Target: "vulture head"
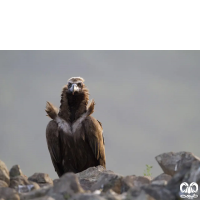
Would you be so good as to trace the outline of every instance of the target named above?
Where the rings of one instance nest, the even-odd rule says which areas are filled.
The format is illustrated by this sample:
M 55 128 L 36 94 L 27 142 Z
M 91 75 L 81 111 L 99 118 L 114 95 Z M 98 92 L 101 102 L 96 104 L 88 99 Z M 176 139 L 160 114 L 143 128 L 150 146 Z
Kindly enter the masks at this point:
M 61 102 L 59 114 L 61 117 L 67 121 L 71 121 L 71 122 L 78 118 L 78 117 L 86 111 L 89 99 L 89 92 L 87 88 L 84 83 L 84 79 L 80 77 L 73 77 L 69 79 L 67 83 L 63 88 L 61 95 Z
M 77 95 L 82 93 L 86 91 L 83 90 L 85 89 L 84 80 L 83 78 L 79 77 L 73 77 L 69 79 L 67 85 L 67 92 L 73 95 Z

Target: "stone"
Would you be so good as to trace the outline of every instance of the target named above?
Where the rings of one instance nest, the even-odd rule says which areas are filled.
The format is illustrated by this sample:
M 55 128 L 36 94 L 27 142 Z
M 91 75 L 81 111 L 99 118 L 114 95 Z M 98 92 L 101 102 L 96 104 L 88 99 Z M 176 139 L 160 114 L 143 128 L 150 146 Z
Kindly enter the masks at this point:
M 117 193 L 110 189 L 111 190 L 109 190 L 105 193 L 101 193 L 100 196 L 104 197 L 106 199 L 113 200 L 117 200 L 126 199 L 126 193 L 121 194 L 117 194 Z
M 127 176 L 122 179 L 123 184 L 122 187 L 122 193 L 127 191 L 131 188 L 135 187 L 139 187 L 143 185 L 150 184 L 151 180 L 151 177 L 147 176 L 138 176 L 138 177 L 134 175 L 130 176 Z
M 10 174 L 10 178 L 18 176 L 21 176 L 19 175 L 23 176 L 23 174 L 21 170 L 19 165 L 15 165 L 10 169 L 9 176 Z
M 45 197 L 41 197 L 32 199 L 33 200 L 55 200 L 55 199 L 49 196 L 43 196 Z M 64 200 L 64 199 L 63 198 L 63 200 Z
M 20 193 L 20 200 L 27 200 L 37 198 L 42 198 L 46 196 L 50 197 L 49 196 L 49 195 L 46 194 L 50 191 L 50 189 L 53 187 L 49 186 L 45 186 L 47 187 L 39 188 L 41 189 L 31 191 L 27 193 Z
M 84 191 L 81 186 L 77 177 L 74 173 L 66 173 L 60 178 L 58 182 L 57 181 L 48 193 L 49 196 L 52 196 L 52 194 L 56 194 L 59 193 L 63 195 L 65 199 L 66 198 L 69 198 L 73 196 L 74 194 L 79 193 L 83 193 Z
M 107 200 L 105 198 L 95 194 L 90 193 L 87 193 L 83 194 L 76 194 L 69 199 L 71 200 Z M 68 199 L 67 197 L 66 199 Z
M 168 190 L 165 186 L 157 185 L 145 185 L 147 186 L 143 186 L 140 188 L 144 191 L 146 191 L 144 192 L 157 200 L 175 200 L 175 198 L 173 194 L 171 194 L 170 190 Z
M 28 191 L 39 189 L 40 187 L 37 183 L 29 181 L 25 176 L 19 175 L 21 176 L 16 176 L 10 179 L 10 187 L 16 190 L 21 193 L 26 192 L 30 192 Z
M 128 199 L 133 200 L 155 200 L 153 197 L 148 194 L 145 193 L 145 191 L 140 189 L 136 187 L 137 188 L 133 188 L 128 191 L 125 199 L 130 200 Z
M 166 187 L 176 198 L 180 198 L 180 195 L 191 195 L 191 194 L 185 193 L 181 193 L 180 190 L 180 185 L 185 182 L 189 185 L 193 182 L 198 183 L 196 184 L 200 185 L 200 161 L 197 160 L 192 163 L 193 164 L 188 163 L 184 163 L 186 164 L 181 168 L 181 170 L 176 173 L 168 183 Z M 200 197 L 200 191 L 198 190 L 196 194 L 197 195 Z M 193 196 L 194 194 L 194 193 L 192 194 Z
M 4 162 L 0 160 L 0 180 L 5 181 L 9 186 L 10 182 L 9 172 L 7 168 L 7 167 Z
M 35 173 L 27 179 L 30 181 L 35 182 L 41 187 L 43 187 L 49 185 L 53 185 L 53 181 L 49 176 L 48 174 L 44 173 Z
M 181 169 L 184 164 L 188 163 L 192 164 L 192 162 L 197 160 L 200 161 L 200 158 L 199 158 L 193 154 L 189 152 L 179 152 L 177 153 L 171 152 L 167 153 L 164 153 L 157 156 L 155 158 L 165 174 L 167 174 L 173 176 Z
M 163 180 L 154 180 L 156 181 L 152 181 L 151 184 L 154 185 L 167 185 L 167 181 Z
M 119 194 L 122 192 L 122 181 L 123 177 L 121 175 L 115 174 L 112 172 L 104 172 L 102 173 L 98 176 L 98 177 L 97 181 L 94 183 L 90 189 L 92 192 L 96 190 L 102 189 L 103 192 L 107 192 L 110 188 L 111 189 L 115 192 Z
M 8 184 L 4 181 L 0 180 L 0 188 L 3 187 L 8 187 Z
M 84 190 L 90 190 L 93 184 L 97 182 L 97 180 L 102 172 L 105 172 L 106 171 L 104 167 L 99 165 L 100 166 L 95 167 L 91 167 L 81 172 L 76 174 L 79 180 L 81 185 Z
M 20 200 L 20 198 L 16 191 L 13 189 L 7 187 L 3 187 L 1 188 L 0 189 L 0 198 L 4 200 Z
M 151 184 L 158 185 L 168 185 L 166 184 L 170 181 L 168 180 L 171 180 L 172 177 L 170 175 L 163 173 L 154 178 L 151 182 Z
M 172 176 L 171 176 L 167 174 L 163 173 L 154 178 L 153 179 L 152 181 L 165 180 L 166 182 L 170 182 L 168 181 L 171 180 Z

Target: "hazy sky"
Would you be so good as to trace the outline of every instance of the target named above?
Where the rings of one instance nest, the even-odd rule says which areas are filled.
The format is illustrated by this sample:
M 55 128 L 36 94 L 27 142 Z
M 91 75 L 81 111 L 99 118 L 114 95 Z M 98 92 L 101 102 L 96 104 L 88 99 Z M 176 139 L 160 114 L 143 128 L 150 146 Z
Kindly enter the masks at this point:
M 61 90 L 71 76 L 82 76 L 90 92 L 90 99 L 94 98 L 96 103 L 94 116 L 102 123 L 105 136 L 107 168 L 123 175 L 143 175 L 146 163 L 153 166 L 153 176 L 159 175 L 162 171 L 155 160 L 155 156 L 165 152 L 191 151 L 199 157 L 200 125 L 200 51 L 195 51 L 0 51 L 0 160 L 4 161 L 9 169 L 15 164 L 19 164 L 23 172 L 28 176 L 36 172 L 46 172 L 53 178 L 57 177 L 53 167 L 47 147 L 45 131 L 46 126 L 50 119 L 46 116 L 44 109 L 47 100 L 59 107 Z

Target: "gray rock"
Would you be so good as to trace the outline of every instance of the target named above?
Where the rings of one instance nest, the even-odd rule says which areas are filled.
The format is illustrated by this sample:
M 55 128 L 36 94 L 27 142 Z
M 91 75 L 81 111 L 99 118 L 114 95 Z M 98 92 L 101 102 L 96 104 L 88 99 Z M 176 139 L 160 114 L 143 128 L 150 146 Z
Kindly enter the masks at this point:
M 84 194 L 77 194 L 71 197 L 70 200 L 107 200 L 105 198 L 98 195 L 97 195 L 90 193 L 86 193 Z
M 46 186 L 48 187 L 44 187 L 40 189 L 31 191 L 27 193 L 21 193 L 20 195 L 20 199 L 23 200 L 27 200 L 37 198 L 41 198 L 46 196 L 50 196 L 46 194 L 51 190 L 52 187 L 50 186 Z
M 135 187 L 139 187 L 143 185 L 147 185 L 150 184 L 151 180 L 151 177 L 147 176 L 138 176 L 138 177 L 134 175 L 130 176 L 127 176 L 122 179 L 122 184 L 123 182 L 122 189 L 122 193 L 127 191 L 131 188 Z
M 3 187 L 8 187 L 8 184 L 4 181 L 0 180 L 0 188 Z
M 155 180 L 150 183 L 153 185 L 167 185 L 167 181 L 163 180 Z
M 180 185 L 184 182 L 185 182 L 189 185 L 193 182 L 198 183 L 196 184 L 200 185 L 200 161 L 196 160 L 198 161 L 194 161 L 191 165 L 190 163 L 186 163 L 181 169 L 180 171 L 176 173 L 168 183 L 166 187 L 176 198 L 180 198 L 181 193 L 180 190 Z M 197 195 L 200 197 L 200 192 L 198 189 Z M 185 194 L 184 192 L 183 194 Z
M 32 200 L 56 200 L 56 199 L 49 196 L 45 196 L 43 197 L 42 197 L 31 199 Z M 64 198 L 62 199 L 64 200 Z M 57 200 L 58 200 L 58 199 L 57 198 Z
M 177 153 L 171 152 L 167 153 L 164 153 L 160 155 L 156 156 L 156 159 L 158 163 L 166 174 L 173 176 L 181 169 L 184 164 L 188 163 L 192 164 L 192 162 L 197 160 L 200 161 L 200 158 L 199 158 L 191 153 L 189 152 L 179 152 Z
M 56 194 L 58 193 L 63 194 L 64 198 L 69 198 L 73 196 L 74 194 L 79 193 L 83 193 L 84 191 L 81 186 L 77 177 L 74 173 L 66 173 L 60 178 L 58 182 L 57 181 L 48 193 L 49 196 L 52 196 L 52 194 Z
M 163 173 L 159 175 L 152 180 L 152 181 L 165 180 L 167 182 L 169 182 L 171 179 L 173 177 L 167 174 Z
M 141 190 L 138 188 L 133 188 L 129 190 L 127 194 L 125 199 L 128 200 L 155 200 L 153 197 L 148 194 L 143 190 Z
M 53 185 L 60 180 L 58 179 L 54 179 L 53 181 Z
M 40 187 L 37 183 L 30 181 L 26 178 L 26 176 L 19 175 L 21 176 L 16 176 L 10 179 L 10 188 L 12 188 L 18 191 L 19 193 L 28 192 L 32 190 L 35 190 L 40 188 Z
M 115 193 L 113 190 L 109 190 L 105 193 L 101 193 L 100 196 L 104 197 L 105 199 L 112 200 L 117 200 L 126 199 L 126 193 L 120 194 Z
M 0 198 L 4 200 L 4 199 L 7 200 L 20 200 L 20 198 L 16 191 L 13 189 L 6 187 L 2 188 L 0 188 Z
M 154 178 L 151 182 L 151 184 L 158 185 L 168 185 L 166 184 L 170 181 L 172 177 L 170 175 L 163 173 Z
M 102 192 L 106 192 L 111 189 L 115 192 L 119 194 L 122 193 L 122 181 L 123 177 L 120 175 L 112 173 L 114 172 L 109 173 L 111 172 L 104 172 L 102 173 L 101 173 L 98 177 L 97 181 L 94 183 L 90 189 L 92 191 L 98 190 L 101 189 L 104 191 Z
M 104 167 L 100 166 L 96 166 L 98 167 L 91 167 L 81 172 L 76 174 L 79 180 L 81 185 L 84 190 L 90 190 L 93 184 L 94 185 L 97 181 L 97 180 L 102 173 L 106 171 Z
M 111 190 L 117 193 L 118 194 L 120 194 L 127 191 L 131 188 L 136 186 L 138 187 L 142 185 L 149 184 L 150 184 L 151 180 L 151 177 L 143 176 L 138 176 L 140 177 L 134 176 L 135 175 L 131 176 L 124 177 L 109 170 L 105 170 L 102 166 L 98 166 L 96 167 L 92 167 L 82 172 L 77 174 L 78 177 L 81 185 L 85 190 L 89 190 L 93 192 L 97 190 L 101 190 L 104 192 Z
M 9 172 L 7 168 L 7 167 L 4 162 L 0 160 L 0 180 L 5 181 L 9 186 L 10 182 Z
M 35 182 L 41 187 L 47 186 L 49 185 L 53 185 L 53 181 L 49 176 L 48 174 L 44 173 L 35 173 L 27 179 L 30 181 Z
M 175 200 L 175 198 L 173 194 L 164 186 L 156 185 L 149 185 L 147 186 L 143 186 L 142 185 L 141 190 L 146 191 L 144 192 L 157 200 Z
M 15 165 L 10 169 L 9 176 L 10 174 L 10 178 L 22 175 L 24 174 L 22 172 L 19 165 Z

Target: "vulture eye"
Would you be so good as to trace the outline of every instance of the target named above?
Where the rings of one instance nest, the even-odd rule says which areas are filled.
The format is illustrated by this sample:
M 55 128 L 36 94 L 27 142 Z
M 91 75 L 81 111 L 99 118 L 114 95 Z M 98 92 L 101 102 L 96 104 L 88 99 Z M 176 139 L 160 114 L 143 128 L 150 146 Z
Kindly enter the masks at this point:
M 80 87 L 82 86 L 82 83 L 77 83 L 77 86 Z
M 68 83 L 68 88 L 70 88 L 72 84 L 70 83 Z

